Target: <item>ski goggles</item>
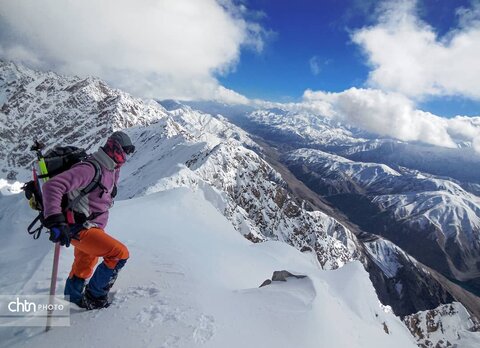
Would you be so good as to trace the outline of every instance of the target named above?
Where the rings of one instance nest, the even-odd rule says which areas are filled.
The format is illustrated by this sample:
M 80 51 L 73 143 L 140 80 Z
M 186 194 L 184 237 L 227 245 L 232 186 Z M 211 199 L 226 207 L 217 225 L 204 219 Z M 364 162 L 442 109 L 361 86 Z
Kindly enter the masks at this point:
M 135 150 L 135 146 L 133 145 L 127 145 L 122 147 L 123 151 L 128 155 L 133 153 Z

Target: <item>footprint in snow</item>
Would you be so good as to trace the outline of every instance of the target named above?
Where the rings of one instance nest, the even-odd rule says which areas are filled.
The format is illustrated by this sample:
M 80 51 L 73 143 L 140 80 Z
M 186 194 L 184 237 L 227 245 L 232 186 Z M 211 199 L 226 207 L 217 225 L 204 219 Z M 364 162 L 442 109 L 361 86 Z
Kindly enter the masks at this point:
M 153 304 L 143 308 L 136 316 L 136 321 L 141 323 L 145 323 L 149 326 L 152 327 L 158 322 L 162 323 L 170 321 L 173 322 L 180 322 L 184 317 L 184 312 L 179 308 L 175 308 L 170 306 L 163 300 L 158 300 Z
M 210 340 L 215 335 L 216 331 L 215 321 L 213 316 L 200 313 L 191 307 L 181 305 L 177 306 L 173 306 L 164 300 L 158 299 L 152 304 L 144 307 L 135 317 L 135 322 L 141 326 L 154 327 L 175 332 L 179 341 L 170 342 L 166 340 L 163 347 L 175 347 L 178 342 L 183 341 L 181 346 L 185 346 L 185 342 L 193 340 L 196 344 L 204 344 Z
M 170 336 L 166 338 L 166 339 L 160 347 L 161 348 L 174 348 L 179 347 L 179 345 L 181 338 L 177 336 Z
M 210 316 L 202 314 L 198 319 L 197 327 L 195 329 L 193 333 L 193 338 L 196 343 L 203 344 L 210 340 L 214 335 L 216 330 L 214 318 Z
M 127 301 L 132 298 L 153 298 L 161 293 L 160 289 L 159 289 L 154 286 L 132 286 L 134 287 L 129 287 L 125 289 L 118 289 L 115 293 L 114 299 L 113 303 L 123 303 Z

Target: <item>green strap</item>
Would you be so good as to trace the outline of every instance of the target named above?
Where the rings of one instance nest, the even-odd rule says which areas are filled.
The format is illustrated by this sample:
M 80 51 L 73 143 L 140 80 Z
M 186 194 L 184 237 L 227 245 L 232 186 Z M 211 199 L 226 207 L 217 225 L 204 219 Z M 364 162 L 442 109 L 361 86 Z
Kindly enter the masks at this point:
M 44 157 L 40 158 L 38 163 L 40 171 L 41 176 L 42 174 L 43 180 L 44 182 L 48 181 L 49 177 L 48 176 L 48 171 L 46 165 Z

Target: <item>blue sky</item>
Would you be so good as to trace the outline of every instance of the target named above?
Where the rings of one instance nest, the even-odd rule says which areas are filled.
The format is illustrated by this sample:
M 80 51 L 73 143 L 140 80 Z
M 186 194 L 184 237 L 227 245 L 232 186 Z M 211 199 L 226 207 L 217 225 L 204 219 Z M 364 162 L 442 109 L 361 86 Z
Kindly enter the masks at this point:
M 266 28 L 274 32 L 266 40 L 265 48 L 261 53 L 246 49 L 242 50 L 239 63 L 234 71 L 218 78 L 223 85 L 248 97 L 284 102 L 300 100 L 305 89 L 340 92 L 351 87 L 365 87 L 368 76 L 371 69 L 361 48 L 351 40 L 351 33 L 361 28 L 375 24 L 376 14 L 380 1 L 362 0 L 250 0 L 245 2 L 250 10 L 261 11 L 264 15 L 260 22 Z M 446 34 L 458 26 L 459 17 L 456 13 L 457 8 L 471 8 L 471 1 L 457 0 L 422 0 L 417 3 L 417 11 L 419 18 L 431 26 L 440 39 Z M 417 107 L 441 116 L 466 115 L 480 115 L 480 102 L 469 97 L 455 96 L 427 96 L 417 100 Z M 312 62 L 317 68 L 312 69 Z

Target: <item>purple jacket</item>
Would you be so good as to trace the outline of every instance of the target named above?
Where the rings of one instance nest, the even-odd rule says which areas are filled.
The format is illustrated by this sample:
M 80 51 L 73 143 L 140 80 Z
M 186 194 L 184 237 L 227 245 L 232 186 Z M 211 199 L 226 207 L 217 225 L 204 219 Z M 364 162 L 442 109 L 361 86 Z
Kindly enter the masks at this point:
M 119 168 L 115 168 L 116 164 L 101 148 L 91 156 L 101 165 L 102 173 L 101 183 L 107 191 L 105 193 L 99 186 L 80 200 L 78 204 L 74 207 L 74 210 L 89 216 L 93 213 L 104 213 L 91 220 L 86 223 L 85 227 L 98 227 L 104 229 L 108 221 L 108 210 L 113 204 L 113 199 L 111 195 L 113 188 L 117 184 L 119 176 Z M 43 195 L 44 217 L 46 218 L 52 215 L 62 213 L 61 203 L 63 195 L 67 193 L 70 200 L 74 199 L 82 189 L 92 182 L 95 174 L 95 169 L 92 164 L 86 162 L 75 165 L 70 169 L 52 178 L 43 185 L 42 190 Z

